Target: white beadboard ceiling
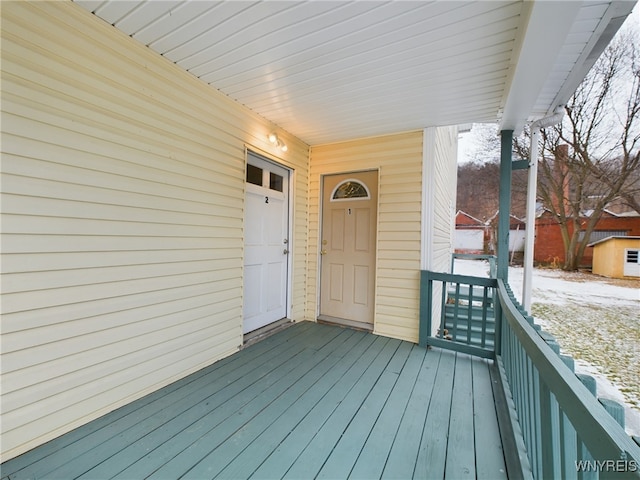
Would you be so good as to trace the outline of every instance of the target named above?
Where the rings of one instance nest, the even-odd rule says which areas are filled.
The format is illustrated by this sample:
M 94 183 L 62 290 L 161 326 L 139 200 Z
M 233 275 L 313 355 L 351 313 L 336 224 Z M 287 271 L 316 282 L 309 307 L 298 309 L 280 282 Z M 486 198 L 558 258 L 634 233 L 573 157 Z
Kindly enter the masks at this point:
M 304 1 L 178 1 L 76 0 L 76 3 L 220 91 L 312 145 L 441 125 L 499 122 L 502 128 L 520 130 L 526 121 L 552 113 L 556 106 L 566 101 L 636 1 L 478 1 Z

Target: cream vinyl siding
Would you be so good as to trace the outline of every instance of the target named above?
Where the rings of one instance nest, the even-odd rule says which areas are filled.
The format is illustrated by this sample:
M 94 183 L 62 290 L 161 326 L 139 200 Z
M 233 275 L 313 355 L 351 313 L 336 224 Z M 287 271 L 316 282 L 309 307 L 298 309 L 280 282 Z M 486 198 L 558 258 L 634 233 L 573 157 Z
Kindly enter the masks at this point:
M 433 212 L 432 228 L 431 263 L 430 267 L 432 271 L 450 272 L 451 260 L 455 231 L 455 206 L 457 179 L 457 127 L 439 127 L 427 129 L 426 135 L 428 139 L 425 143 L 427 161 L 433 161 L 433 179 L 426 189 L 427 193 L 434 205 Z
M 422 185 L 421 177 L 423 136 L 421 130 L 402 134 L 363 139 L 355 141 L 312 147 L 310 165 L 310 220 L 309 241 L 310 245 L 308 291 L 308 316 L 315 319 L 318 309 L 318 270 L 320 214 L 319 204 L 321 175 L 353 171 L 377 169 L 379 173 L 379 192 L 376 279 L 376 295 L 374 319 L 374 333 L 417 342 L 418 332 L 420 248 Z
M 424 185 L 423 197 L 422 268 L 433 271 L 444 272 L 450 272 L 455 228 L 455 203 L 457 183 L 457 127 L 431 127 L 424 130 L 424 169 L 423 173 Z M 439 302 L 434 302 L 432 317 L 438 319 L 441 315 L 441 306 Z M 439 298 L 443 287 L 439 284 L 434 286 L 434 297 Z M 433 322 L 432 334 L 436 334 L 438 327 L 438 322 Z
M 281 131 L 277 132 L 290 148 L 278 156 L 265 137 L 277 128 L 71 2 L 2 2 L 2 461 L 6 460 L 236 351 L 242 342 L 244 177 L 246 146 L 277 158 L 293 169 L 292 318 L 304 320 L 306 295 L 308 146 Z

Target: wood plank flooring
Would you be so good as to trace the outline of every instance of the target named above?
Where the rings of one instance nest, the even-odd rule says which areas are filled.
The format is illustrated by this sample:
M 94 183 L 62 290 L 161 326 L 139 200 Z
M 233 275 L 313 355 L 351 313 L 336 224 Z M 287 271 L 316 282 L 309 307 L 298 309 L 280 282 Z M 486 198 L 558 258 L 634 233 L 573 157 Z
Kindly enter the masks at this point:
M 303 322 L 284 330 L 225 359 L 8 462 L 1 465 L 2 478 L 129 479 L 289 478 L 370 479 L 376 478 L 423 479 L 506 478 L 488 361 L 438 349 L 425 349 L 411 343 L 344 328 Z

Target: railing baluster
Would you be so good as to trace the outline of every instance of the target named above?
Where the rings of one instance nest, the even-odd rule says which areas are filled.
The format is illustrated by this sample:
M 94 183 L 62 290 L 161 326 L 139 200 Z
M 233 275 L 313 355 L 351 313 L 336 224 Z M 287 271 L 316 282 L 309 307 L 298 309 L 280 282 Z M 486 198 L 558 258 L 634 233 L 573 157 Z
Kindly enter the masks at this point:
M 543 478 L 561 478 L 560 450 L 560 417 L 559 406 L 557 401 L 544 381 L 540 381 L 541 431 L 541 457 L 543 472 Z
M 456 282 L 454 303 L 453 324 L 453 331 L 449 333 L 451 334 L 453 339 L 457 340 L 458 335 L 457 334 L 458 328 L 459 309 L 460 287 L 460 283 Z
M 473 313 L 473 290 L 474 286 L 470 284 L 469 287 L 468 297 L 467 320 L 467 336 L 466 340 L 468 344 L 471 344 L 471 337 L 473 318 L 472 319 Z
M 531 387 L 530 392 L 532 427 L 532 441 L 531 448 L 533 457 L 532 462 L 535 467 L 536 478 L 544 478 L 542 475 L 541 435 L 540 404 L 540 381 L 538 373 L 533 364 L 532 360 L 527 356 L 527 361 L 532 389 Z
M 539 420 L 540 424 L 540 450 L 539 454 L 542 471 L 542 478 L 559 478 L 555 473 L 554 462 L 553 428 L 551 398 L 551 392 L 544 382 L 540 382 L 539 393 L 540 391 L 540 416 Z
M 595 460 L 582 441 L 579 436 L 577 437 L 578 449 L 577 454 L 578 460 L 589 464 Z M 583 384 L 594 397 L 596 397 L 597 391 L 596 379 L 588 375 L 579 374 L 577 376 Z M 594 480 L 598 478 L 597 472 L 593 471 L 582 471 L 578 473 L 578 478 L 581 480 Z
M 608 399 L 604 398 L 598 398 L 599 401 L 604 407 L 607 411 L 616 421 L 623 429 L 625 426 L 625 411 L 623 406 L 619 403 L 613 400 Z
M 561 407 L 557 404 L 560 426 L 559 424 L 561 474 L 562 478 L 568 480 L 577 480 L 578 477 L 576 465 L 577 459 L 577 443 L 576 432 L 566 415 L 563 411 Z M 569 356 L 561 355 L 561 359 L 569 368 L 572 373 L 575 369 L 575 364 L 573 358 Z
M 487 326 L 488 304 L 488 291 L 489 287 L 485 286 L 483 289 L 482 312 L 481 331 L 481 347 L 485 348 L 486 344 L 486 337 L 488 325 Z M 495 348 L 496 341 L 495 337 L 496 333 L 494 328 L 494 346 Z
M 501 303 L 497 301 L 498 297 L 497 288 L 494 288 L 493 295 L 492 299 L 495 318 L 494 328 L 495 332 L 494 337 L 494 347 L 496 355 L 502 355 L 502 332 L 503 326 L 507 323 L 502 321 L 503 315 Z
M 444 279 L 442 282 L 441 280 L 442 288 L 442 298 L 441 319 L 439 333 L 439 337 L 442 339 L 444 336 L 444 331 L 446 327 L 446 309 L 448 294 L 448 288 L 447 283 Z

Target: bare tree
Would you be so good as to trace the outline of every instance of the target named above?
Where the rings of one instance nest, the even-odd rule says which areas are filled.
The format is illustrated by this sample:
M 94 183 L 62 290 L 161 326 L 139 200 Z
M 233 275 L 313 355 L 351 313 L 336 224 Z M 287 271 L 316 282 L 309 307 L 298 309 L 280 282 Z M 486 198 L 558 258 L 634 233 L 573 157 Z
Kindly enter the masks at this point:
M 637 196 L 640 192 L 640 99 L 640 49 L 637 32 L 638 25 L 632 24 L 623 29 L 598 60 L 565 107 L 566 115 L 562 124 L 541 130 L 542 158 L 539 164 L 539 176 L 538 195 L 560 224 L 565 252 L 564 270 L 576 270 L 579 266 L 591 234 L 608 204 L 619 197 L 634 208 L 638 206 Z M 528 157 L 528 142 L 526 134 L 515 141 L 516 152 Z
M 459 164 L 458 169 L 457 208 L 479 219 L 485 221 L 496 215 L 499 202 L 501 142 L 497 124 L 474 124 L 469 134 L 471 138 L 470 144 L 467 154 L 467 163 Z M 525 216 L 527 179 L 525 170 L 517 170 L 512 173 L 512 186 L 511 213 L 515 216 L 521 218 Z

